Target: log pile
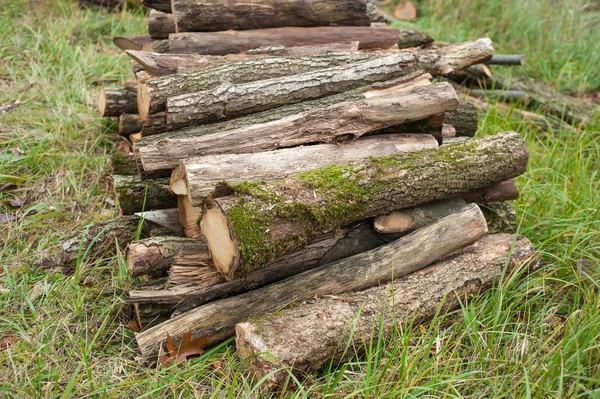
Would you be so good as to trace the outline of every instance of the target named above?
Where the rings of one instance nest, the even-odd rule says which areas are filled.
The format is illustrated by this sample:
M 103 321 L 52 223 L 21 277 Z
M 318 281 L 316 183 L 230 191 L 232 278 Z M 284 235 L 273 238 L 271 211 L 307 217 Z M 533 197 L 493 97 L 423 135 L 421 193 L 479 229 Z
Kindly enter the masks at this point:
M 397 311 L 403 321 L 413 315 L 427 320 L 442 302 L 447 309 L 457 306 L 458 299 L 491 286 L 497 276 L 529 261 L 535 253 L 526 238 L 516 236 L 516 215 L 508 201 L 519 197 L 513 179 L 525 171 L 528 155 L 523 139 L 513 131 L 477 139 L 477 109 L 469 103 L 461 103 L 452 84 L 433 78 L 457 78 L 495 58 L 489 38 L 439 47 L 424 33 L 382 26 L 372 4 L 365 0 L 247 1 L 242 4 L 231 0 L 145 0 L 150 11 L 148 36 L 115 38 L 115 43 L 131 57 L 136 85 L 101 90 L 97 105 L 102 116 L 119 117 L 119 133 L 132 141 L 131 153 L 114 153 L 111 182 L 122 215 L 137 215 L 162 231 L 128 244 L 126 257 L 131 277 L 142 277 L 148 286 L 131 289 L 126 298 L 141 313 L 165 321 L 143 320 L 136 338 L 145 361 L 160 360 L 167 337 L 178 346 L 188 334 L 210 346 L 237 334 L 238 353 L 251 359 L 251 370 L 259 378 L 280 367 L 296 367 L 298 373 L 316 370 L 327 357 L 343 358 L 331 343 L 344 337 L 344 328 L 359 307 L 370 311 L 359 316 L 360 333 L 352 338 L 356 343 L 364 339 L 375 317 Z M 237 323 L 297 304 L 280 315 Z M 268 383 L 281 386 L 284 377 L 275 372 Z M 323 335 L 301 351 L 296 345 L 314 337 Z M 419 295 L 420 287 L 432 283 L 427 297 Z M 304 321 L 299 319 L 304 311 L 316 318 Z M 322 308 L 330 309 L 321 327 Z M 298 329 L 306 332 L 306 337 L 293 336 Z

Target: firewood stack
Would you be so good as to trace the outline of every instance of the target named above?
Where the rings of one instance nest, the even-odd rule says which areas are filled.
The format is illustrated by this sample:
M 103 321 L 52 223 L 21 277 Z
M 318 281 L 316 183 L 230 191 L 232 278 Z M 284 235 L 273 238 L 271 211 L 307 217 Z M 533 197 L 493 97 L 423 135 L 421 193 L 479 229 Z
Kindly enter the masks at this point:
M 144 1 L 150 11 L 149 36 L 114 39 L 131 57 L 137 87 L 105 88 L 97 98 L 101 115 L 120 117 L 119 132 L 133 141 L 133 152 L 114 155 L 112 181 L 122 215 L 136 214 L 171 233 L 128 243 L 127 259 L 131 276 L 144 276 L 147 285 L 130 291 L 127 300 L 146 317 L 136 338 L 146 361 L 157 360 L 169 336 L 176 345 L 189 333 L 211 345 L 233 336 L 238 322 L 310 300 L 281 314 L 237 325 L 239 354 L 252 357 L 251 367 L 258 377 L 302 358 L 302 371 L 314 370 L 335 353 L 323 351 L 325 337 L 332 342 L 342 337 L 342 324 L 352 319 L 324 316 L 306 329 L 304 338 L 289 341 L 314 352 L 290 355 L 275 345 L 275 358 L 256 356 L 272 347 L 262 331 L 296 334 L 300 309 L 321 309 L 323 299 L 354 311 L 363 306 L 373 310 L 362 328 L 377 314 L 375 307 L 385 305 L 410 319 L 413 311 L 423 319 L 431 317 L 450 289 L 465 297 L 491 285 L 506 267 L 513 269 L 534 255 L 528 240 L 515 236 L 516 216 L 508 201 L 519 196 L 512 179 L 525 171 L 528 155 L 523 139 L 513 131 L 473 140 L 477 125 L 477 110 L 469 104 L 460 104 L 453 86 L 436 78 L 456 76 L 494 56 L 489 38 L 439 47 L 424 33 L 382 26 L 375 8 L 366 0 L 261 1 L 205 0 Z M 437 288 L 424 294 L 403 287 L 403 300 L 416 304 L 408 311 L 390 297 L 394 285 L 423 286 L 433 278 Z M 459 304 L 455 297 L 448 299 L 448 309 Z M 281 384 L 281 375 L 273 374 L 272 384 Z M 361 331 L 353 340 L 367 337 Z

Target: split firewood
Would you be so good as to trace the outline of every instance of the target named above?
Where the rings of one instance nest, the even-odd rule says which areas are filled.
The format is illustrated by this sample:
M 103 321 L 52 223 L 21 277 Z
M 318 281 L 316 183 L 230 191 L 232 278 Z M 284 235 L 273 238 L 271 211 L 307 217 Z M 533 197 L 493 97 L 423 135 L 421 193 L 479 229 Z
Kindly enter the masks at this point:
M 156 210 L 141 212 L 136 212 L 135 215 L 143 219 L 151 222 L 168 230 L 173 232 L 180 236 L 184 236 L 184 232 L 180 222 L 179 215 L 179 208 L 172 208 L 170 209 Z
M 178 206 L 180 223 L 184 231 L 185 236 L 191 238 L 201 238 L 202 235 L 199 224 L 202 214 L 202 208 L 192 206 L 187 196 L 177 196 L 177 200 Z
M 148 32 L 151 38 L 156 39 L 168 39 L 169 34 L 178 32 L 177 31 L 173 14 L 167 13 L 152 9 L 149 13 L 148 18 Z
M 225 84 L 213 90 L 208 90 L 171 97 L 167 101 L 167 125 L 170 130 L 196 124 L 226 119 L 338 93 L 359 87 L 366 83 L 390 80 L 421 68 L 434 75 L 452 73 L 457 66 L 463 67 L 490 57 L 494 51 L 488 38 L 445 48 L 441 50 L 433 49 L 415 53 L 404 52 L 370 60 L 289 76 L 238 84 Z M 145 117 L 141 110 L 146 107 L 140 107 L 140 116 Z
M 186 266 L 212 268 L 216 274 L 216 270 L 212 264 L 206 245 L 201 240 L 182 237 L 163 236 L 144 239 L 132 242 L 127 247 L 127 262 L 130 275 L 134 277 L 146 274 L 154 276 L 165 275 L 168 270 L 173 266 Z
M 122 113 L 119 117 L 118 133 L 123 136 L 128 136 L 140 132 L 142 128 L 143 121 L 138 114 L 132 114 Z
M 269 389 L 280 389 L 287 384 L 292 385 L 290 374 L 301 379 L 305 373 L 317 371 L 327 362 L 342 362 L 356 355 L 355 351 L 347 348 L 362 348 L 379 339 L 378 335 L 387 336 L 400 325 L 415 325 L 426 322 L 440 312 L 448 312 L 461 306 L 475 295 L 489 289 L 503 277 L 524 267 L 535 268 L 535 249 L 526 237 L 502 234 L 485 237 L 451 257 L 404 277 L 396 278 L 394 282 L 345 295 L 344 299 L 337 297 L 323 297 L 274 314 L 241 323 L 236 326 L 236 348 L 241 358 L 245 360 L 254 378 L 263 382 L 262 387 Z
M 177 196 L 170 192 L 169 187 L 169 179 L 164 179 L 142 180 L 137 176 L 130 176 L 113 175 L 110 179 L 111 184 L 119 205 L 120 213 L 124 215 L 129 215 L 146 210 L 167 209 L 177 207 Z
M 274 311 L 297 301 L 305 300 L 318 295 L 334 295 L 354 290 L 364 289 L 414 272 L 449 254 L 474 242 L 486 234 L 487 230 L 483 216 L 477 206 L 473 204 L 433 224 L 390 243 L 360 254 L 316 268 L 263 288 L 236 296 L 219 300 L 194 309 L 137 334 L 136 339 L 143 356 L 150 361 L 155 360 L 159 349 L 169 334 L 175 342 L 181 341 L 185 332 L 192 331 L 192 338 L 203 336 L 208 337 L 207 346 L 229 338 L 234 332 L 234 325 L 244 319 Z
M 269 122 L 189 139 L 163 139 L 157 146 L 151 147 L 146 146 L 139 149 L 139 155 L 144 169 L 155 169 L 159 159 L 167 158 L 169 163 L 189 157 L 191 152 L 202 155 L 209 155 L 229 153 L 247 153 L 260 152 L 310 143 L 336 143 L 359 137 L 367 133 L 395 125 L 424 119 L 433 114 L 437 114 L 454 109 L 458 106 L 458 100 L 454 91 L 447 83 L 443 82 L 434 85 L 417 87 L 384 96 L 340 103 L 322 108 L 314 108 L 308 111 Z
M 445 113 L 441 114 L 436 114 L 424 119 L 413 122 L 410 122 L 398 125 L 394 125 L 383 129 L 378 129 L 367 134 L 366 136 L 382 135 L 389 134 L 424 134 L 433 136 L 440 146 L 443 142 L 443 133 L 445 117 Z
M 201 228 L 216 266 L 229 280 L 238 273 L 251 271 L 286 252 L 296 249 L 318 236 L 339 226 L 405 208 L 467 192 L 518 176 L 525 171 L 528 155 L 523 138 L 514 131 L 439 148 L 370 159 L 366 161 L 344 166 L 335 165 L 295 175 L 284 179 L 260 183 L 232 185 L 236 195 L 205 200 Z
M 142 0 L 142 4 L 147 7 L 153 9 L 166 13 L 170 13 L 172 12 L 171 5 L 171 0 Z
M 141 50 L 144 45 L 152 43 L 154 40 L 148 35 L 137 35 L 133 36 L 118 36 L 113 38 L 113 43 L 122 50 Z
M 460 195 L 461 198 L 468 202 L 486 203 L 513 200 L 519 198 L 519 193 L 517 188 L 512 179 L 500 182 L 499 182 L 492 185 L 475 190 L 468 193 L 464 193 Z
M 240 53 L 253 48 L 276 45 L 293 46 L 302 46 L 338 42 L 360 41 L 359 49 L 386 49 L 396 45 L 400 48 L 409 48 L 428 44 L 433 42 L 433 38 L 422 32 L 413 30 L 373 26 L 368 27 L 344 26 L 334 27 L 288 27 L 233 31 L 211 32 L 192 32 L 178 33 L 169 35 L 169 48 L 172 53 L 194 53 L 210 55 L 221 55 L 235 53 Z
M 358 51 L 358 46 L 359 42 L 342 42 L 338 43 L 331 43 L 308 46 L 287 47 L 283 46 L 271 46 L 248 50 L 247 52 L 236 54 L 229 54 L 221 56 L 194 54 L 181 54 L 157 53 L 146 51 L 126 50 L 127 54 L 148 72 L 154 76 L 164 76 L 193 71 L 223 64 L 231 63 L 245 59 L 305 55 L 315 55 L 331 53 L 344 52 L 349 53 Z
M 97 104 L 99 115 L 104 117 L 115 116 L 119 116 L 123 113 L 134 114 L 138 113 L 137 96 L 137 92 L 136 88 L 127 86 L 121 87 L 110 87 L 102 88 L 99 93 L 97 99 Z
M 367 137 L 346 143 L 338 144 L 324 144 L 290 148 L 274 151 L 249 154 L 226 154 L 187 159 L 181 163 L 180 167 L 175 169 L 171 178 L 171 190 L 178 194 L 188 195 L 192 205 L 201 206 L 204 198 L 215 191 L 215 187 L 225 181 L 229 184 L 241 183 L 245 181 L 267 181 L 333 164 L 346 164 L 374 157 L 417 151 L 429 148 L 437 148 L 438 144 L 433 136 L 420 134 L 390 134 Z M 327 129 L 322 124 L 320 128 Z

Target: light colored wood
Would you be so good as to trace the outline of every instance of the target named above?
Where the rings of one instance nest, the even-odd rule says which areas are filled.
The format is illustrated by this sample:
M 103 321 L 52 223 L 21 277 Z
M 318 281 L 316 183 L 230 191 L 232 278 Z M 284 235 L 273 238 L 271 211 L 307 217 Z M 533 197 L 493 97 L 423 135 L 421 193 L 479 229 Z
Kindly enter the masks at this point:
M 202 215 L 202 211 L 201 207 L 195 207 L 191 205 L 187 197 L 188 196 L 177 196 L 178 207 L 179 211 L 179 217 L 180 223 L 184 231 L 185 236 L 191 238 L 201 238 L 202 234 L 200 229 L 199 222 Z
M 157 210 L 142 212 L 133 213 L 143 219 L 169 230 L 179 235 L 184 235 L 183 229 L 179 220 L 179 208 L 171 208 L 169 209 Z
M 185 168 L 181 167 L 176 167 L 178 168 L 173 169 L 170 180 L 170 190 L 177 195 L 188 195 L 188 188 L 186 182 L 186 173 Z
M 416 271 L 457 250 L 474 242 L 486 234 L 487 230 L 483 216 L 477 205 L 471 204 L 462 210 L 418 231 L 390 243 L 369 251 L 313 269 L 260 289 L 236 296 L 219 300 L 196 308 L 137 334 L 136 339 L 142 354 L 149 361 L 155 360 L 160 346 L 164 344 L 168 334 L 177 345 L 188 331 L 192 331 L 192 338 L 207 337 L 206 345 L 211 345 L 233 336 L 235 324 L 244 319 L 274 311 L 290 304 L 320 295 L 333 295 L 355 290 L 364 289 Z
M 137 113 L 136 89 L 128 86 L 121 87 L 110 87 L 102 88 L 99 93 L 97 99 L 97 104 L 99 115 L 104 117 L 119 116 L 124 113 L 131 114 Z
M 306 373 L 315 372 L 328 362 L 342 362 L 356 355 L 356 351 L 389 335 L 402 326 L 423 324 L 440 312 L 447 312 L 462 306 L 474 296 L 488 289 L 515 271 L 527 267 L 531 270 L 535 268 L 535 249 L 526 237 L 504 234 L 482 237 L 474 244 L 445 259 L 412 274 L 398 278 L 393 282 L 341 297 L 329 296 L 314 299 L 274 314 L 241 323 L 236 326 L 236 346 L 238 353 L 256 380 L 261 380 L 263 389 L 280 388 L 288 382 L 288 388 L 294 387 L 290 374 L 301 380 Z
M 416 19 L 418 11 L 416 6 L 410 1 L 401 1 L 394 9 L 394 16 L 398 19 L 407 21 Z

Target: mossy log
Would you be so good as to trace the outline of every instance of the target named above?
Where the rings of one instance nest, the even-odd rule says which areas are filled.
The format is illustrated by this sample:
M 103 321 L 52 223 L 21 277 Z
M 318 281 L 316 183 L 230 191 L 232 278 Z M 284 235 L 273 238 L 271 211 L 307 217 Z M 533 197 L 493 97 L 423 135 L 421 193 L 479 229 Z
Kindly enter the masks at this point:
M 448 198 L 518 176 L 525 171 L 528 155 L 523 138 L 515 132 L 508 132 L 430 150 L 373 158 L 363 162 L 343 166 L 335 165 L 291 176 L 285 179 L 259 183 L 245 183 L 231 186 L 237 195 L 205 200 L 201 228 L 217 268 L 229 279 L 240 273 L 246 273 L 260 267 L 281 254 L 298 248 L 316 237 L 341 225 L 440 199 Z
M 171 190 L 179 194 L 184 190 L 183 194 L 188 195 L 192 205 L 201 206 L 204 198 L 215 192 L 215 188 L 222 182 L 233 184 L 249 181 L 264 181 L 277 179 L 290 175 L 333 164 L 344 164 L 364 160 L 368 158 L 422 150 L 429 148 L 437 148 L 438 144 L 433 136 L 421 134 L 391 134 L 368 137 L 340 144 L 326 144 L 289 148 L 275 151 L 250 154 L 227 154 L 188 159 L 182 162 L 179 168 L 175 169 L 171 178 Z M 345 121 L 341 125 L 345 125 L 349 122 Z M 402 112 L 395 112 L 396 116 Z
M 325 2 L 321 0 L 292 1 L 284 0 L 253 0 L 241 2 L 233 0 L 172 0 L 172 9 L 176 17 L 177 27 L 180 32 L 215 31 L 259 29 L 281 27 L 309 27 L 334 25 L 339 26 L 368 26 L 372 23 L 367 11 L 367 5 L 365 0 L 331 0 Z
M 196 53 L 210 55 L 222 55 L 243 52 L 257 47 L 278 45 L 289 46 L 301 46 L 340 42 L 359 41 L 359 49 L 386 49 L 396 45 L 400 48 L 406 48 L 419 46 L 431 43 L 433 39 L 425 33 L 413 30 L 387 27 L 373 27 L 338 26 L 334 27 L 290 27 L 258 29 L 239 31 L 205 32 L 188 32 L 169 35 L 169 43 L 170 51 L 174 53 Z
M 425 322 L 440 313 L 448 312 L 463 305 L 474 296 L 490 288 L 504 276 L 528 266 L 532 269 L 535 253 L 533 246 L 524 236 L 504 235 L 485 236 L 474 244 L 460 251 L 451 257 L 404 277 L 396 278 L 394 282 L 338 297 L 334 296 L 314 299 L 274 314 L 241 323 L 236 326 L 236 347 L 239 355 L 245 362 L 255 379 L 263 381 L 262 389 L 280 389 L 287 384 L 289 389 L 293 385 L 291 375 L 300 380 L 308 373 L 317 371 L 328 362 L 342 362 L 356 355 L 355 349 L 359 351 L 374 342 L 389 335 L 400 326 L 415 325 Z
M 148 32 L 151 38 L 156 39 L 168 39 L 169 34 L 177 32 L 175 21 L 173 14 L 167 13 L 152 9 L 149 13 L 148 18 Z
M 207 123 L 249 114 L 342 92 L 362 86 L 366 83 L 390 80 L 422 68 L 433 75 L 453 73 L 457 66 L 463 67 L 490 57 L 493 52 L 490 39 L 481 39 L 476 41 L 448 47 L 441 50 L 432 49 L 415 52 L 401 52 L 386 56 L 335 67 L 283 77 L 238 84 L 224 84 L 212 90 L 205 90 L 167 98 L 167 129 L 172 130 L 196 124 Z
M 138 112 L 137 99 L 137 90 L 133 87 L 124 86 L 122 87 L 110 87 L 102 88 L 99 93 L 97 99 L 97 105 L 100 116 L 104 117 L 119 116 L 123 113 L 134 114 Z
M 115 175 L 138 175 L 138 170 L 136 160 L 134 154 L 115 150 L 111 154 L 111 163 L 112 173 Z
M 186 266 L 210 268 L 214 269 L 205 243 L 200 240 L 181 237 L 165 236 L 159 236 L 131 242 L 127 247 L 127 262 L 130 275 L 134 277 L 145 274 L 156 276 L 165 275 L 172 266 Z
M 446 113 L 445 123 L 452 125 L 456 131 L 456 136 L 463 136 L 474 137 L 478 128 L 478 110 L 472 103 L 462 101 L 457 110 L 451 111 Z
M 331 43 L 309 46 L 298 46 L 294 47 L 278 46 L 270 46 L 249 50 L 243 53 L 219 56 L 195 54 L 181 54 L 159 53 L 145 51 L 127 50 L 126 52 L 135 62 L 152 75 L 158 77 L 193 71 L 252 58 L 266 58 L 286 56 L 311 55 L 345 52 L 354 52 L 358 51 L 358 42 L 341 42 L 337 43 Z
M 155 360 L 160 348 L 166 341 L 168 334 L 177 346 L 187 332 L 192 331 L 192 339 L 207 337 L 206 345 L 211 345 L 233 336 L 235 324 L 244 319 L 274 311 L 297 301 L 301 301 L 320 295 L 334 295 L 354 290 L 364 289 L 416 271 L 447 255 L 476 241 L 487 233 L 484 217 L 477 206 L 472 204 L 462 210 L 426 227 L 390 243 L 369 251 L 313 269 L 254 291 L 212 302 L 180 315 L 136 335 L 136 339 L 142 354 L 149 361 Z
M 145 220 L 149 221 L 170 231 L 171 231 L 179 236 L 184 236 L 184 231 L 181 225 L 179 217 L 179 208 L 171 208 L 169 209 L 156 210 L 150 211 L 140 212 L 136 212 L 135 215 Z
M 512 179 L 504 181 L 499 182 L 492 185 L 475 190 L 468 193 L 464 193 L 459 196 L 466 201 L 469 202 L 486 203 L 503 201 L 514 200 L 520 196 L 517 188 Z
M 179 213 L 179 219 L 185 236 L 191 238 L 201 238 L 202 235 L 199 224 L 202 214 L 202 207 L 196 207 L 192 206 L 187 196 L 181 196 L 177 196 L 177 201 Z
M 138 114 L 130 114 L 124 113 L 119 116 L 118 133 L 123 136 L 128 136 L 132 134 L 138 133 L 141 131 L 143 122 Z
M 142 0 L 142 4 L 147 7 L 153 9 L 166 13 L 171 13 L 172 11 L 171 4 L 171 0 Z
M 516 211 L 513 205 L 507 202 L 494 202 L 492 203 L 485 203 L 479 205 L 483 213 L 487 223 L 490 234 L 505 233 L 515 234 L 517 232 L 518 226 Z
M 177 197 L 169 191 L 169 179 L 165 178 L 146 180 L 142 180 L 137 176 L 131 176 L 113 175 L 111 179 L 112 186 L 122 215 L 129 215 L 146 210 L 167 209 L 177 207 Z

